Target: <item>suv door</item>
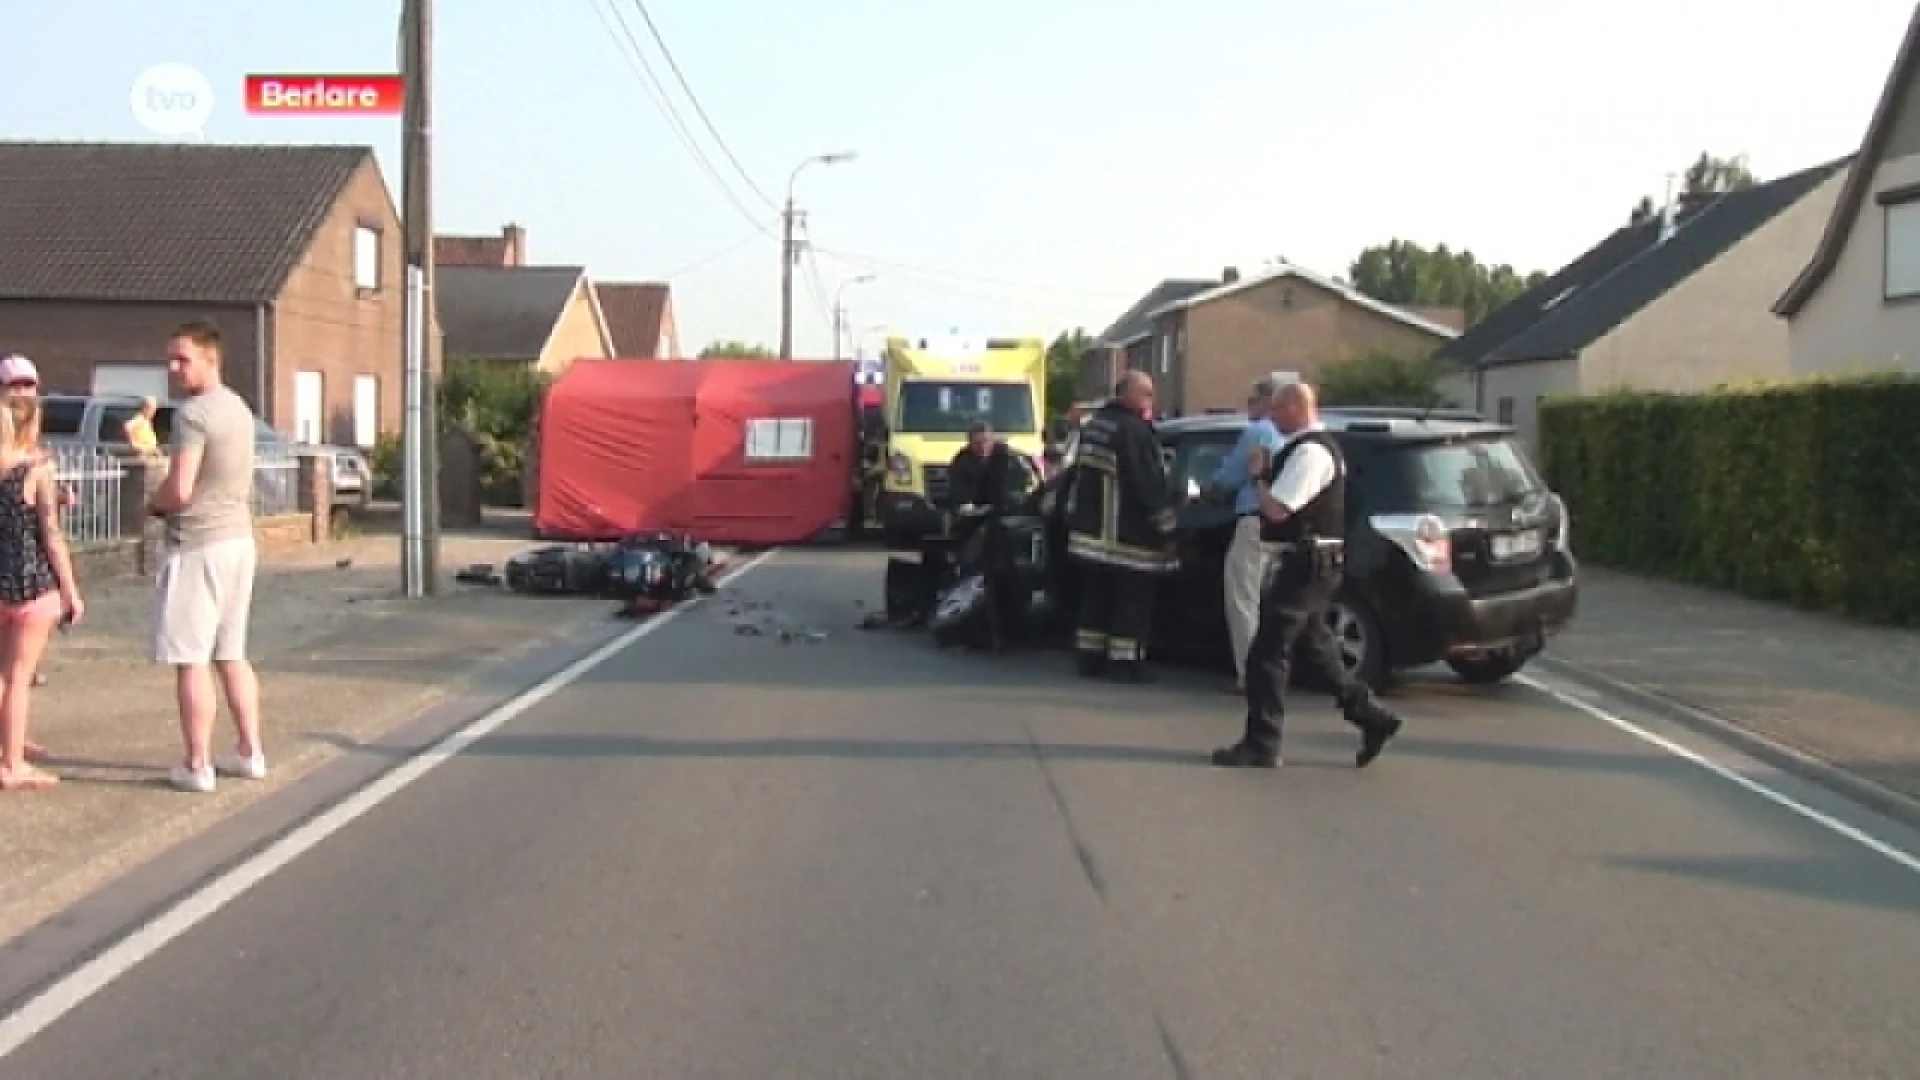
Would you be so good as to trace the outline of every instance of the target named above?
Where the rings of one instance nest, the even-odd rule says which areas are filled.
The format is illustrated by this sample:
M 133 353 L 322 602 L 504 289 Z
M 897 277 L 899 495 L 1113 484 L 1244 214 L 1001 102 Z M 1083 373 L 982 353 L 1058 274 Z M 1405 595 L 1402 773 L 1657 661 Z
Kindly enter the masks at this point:
M 1156 601 L 1154 638 L 1167 643 L 1200 644 L 1225 638 L 1224 563 L 1237 519 L 1231 502 L 1210 500 L 1183 502 L 1177 509 L 1179 570 L 1163 578 Z M 1192 482 L 1205 492 L 1212 477 L 1237 442 L 1238 432 L 1231 430 L 1204 430 L 1163 437 L 1168 456 L 1170 486 L 1176 498 L 1184 500 Z

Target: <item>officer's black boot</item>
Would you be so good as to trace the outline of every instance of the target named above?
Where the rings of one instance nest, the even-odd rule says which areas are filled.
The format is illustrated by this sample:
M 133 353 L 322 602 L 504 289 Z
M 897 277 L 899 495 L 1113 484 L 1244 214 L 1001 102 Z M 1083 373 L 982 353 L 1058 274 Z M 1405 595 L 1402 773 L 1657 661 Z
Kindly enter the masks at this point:
M 1342 694 L 1340 703 L 1345 719 L 1362 731 L 1362 745 L 1356 756 L 1356 766 L 1364 768 L 1380 755 L 1389 741 L 1397 735 L 1403 724 L 1402 718 L 1384 705 L 1364 686 L 1356 685 Z

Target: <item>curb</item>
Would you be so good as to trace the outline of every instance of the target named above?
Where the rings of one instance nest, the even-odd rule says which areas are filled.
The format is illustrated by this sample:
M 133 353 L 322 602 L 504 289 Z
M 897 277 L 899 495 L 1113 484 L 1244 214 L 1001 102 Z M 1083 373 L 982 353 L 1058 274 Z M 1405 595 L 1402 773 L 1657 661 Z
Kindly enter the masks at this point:
M 1649 688 L 1626 682 L 1567 659 L 1543 655 L 1534 662 L 1551 673 L 1595 691 L 1620 697 L 1645 710 L 1688 729 L 1730 745 L 1749 756 L 1862 805 L 1908 827 L 1920 829 L 1920 800 L 1866 779 L 1821 758 L 1758 733 L 1731 720 Z

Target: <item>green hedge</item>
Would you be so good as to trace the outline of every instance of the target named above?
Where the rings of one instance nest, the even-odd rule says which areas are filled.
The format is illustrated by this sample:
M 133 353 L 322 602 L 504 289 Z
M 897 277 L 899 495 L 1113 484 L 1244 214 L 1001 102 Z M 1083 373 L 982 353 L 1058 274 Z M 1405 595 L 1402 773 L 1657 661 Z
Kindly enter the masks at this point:
M 1920 379 L 1882 377 L 1727 390 L 1691 395 L 1632 393 L 1548 400 L 1541 411 L 1542 455 L 1546 476 L 1572 509 L 1574 552 L 1599 564 L 1723 588 L 1756 597 L 1905 625 L 1920 625 Z

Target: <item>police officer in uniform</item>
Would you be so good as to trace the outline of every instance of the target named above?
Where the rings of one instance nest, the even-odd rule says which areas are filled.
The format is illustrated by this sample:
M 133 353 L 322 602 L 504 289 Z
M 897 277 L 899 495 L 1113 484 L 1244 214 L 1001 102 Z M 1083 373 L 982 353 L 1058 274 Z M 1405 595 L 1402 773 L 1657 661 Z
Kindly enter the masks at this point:
M 1148 419 L 1155 391 L 1148 375 L 1135 371 L 1121 378 L 1114 397 L 1085 420 L 1067 493 L 1068 553 L 1079 563 L 1079 614 L 1075 645 L 1076 664 L 1084 676 L 1110 675 L 1125 681 L 1147 681 L 1144 659 L 1159 575 L 1174 568 L 1171 544 L 1175 515 L 1157 434 Z
M 1337 442 L 1318 424 L 1316 392 L 1304 382 L 1279 387 L 1274 400 L 1273 420 L 1287 441 L 1267 466 L 1259 495 L 1265 540 L 1276 546 L 1275 568 L 1261 599 L 1259 622 L 1247 656 L 1245 733 L 1239 743 L 1213 752 L 1213 765 L 1231 768 L 1273 768 L 1279 764 L 1285 693 L 1296 643 L 1305 643 L 1307 658 L 1332 685 L 1345 719 L 1359 729 L 1363 741 L 1355 762 L 1361 768 L 1371 763 L 1399 731 L 1403 720 L 1379 702 L 1368 688 L 1347 674 L 1324 616 L 1341 584 L 1344 567 L 1346 463 Z

